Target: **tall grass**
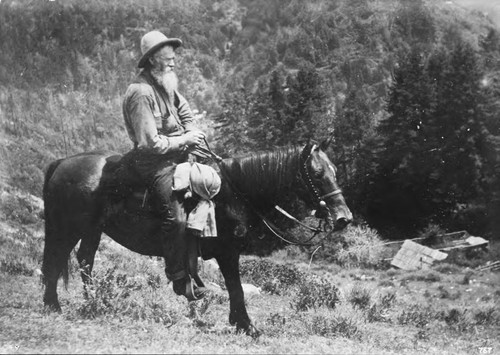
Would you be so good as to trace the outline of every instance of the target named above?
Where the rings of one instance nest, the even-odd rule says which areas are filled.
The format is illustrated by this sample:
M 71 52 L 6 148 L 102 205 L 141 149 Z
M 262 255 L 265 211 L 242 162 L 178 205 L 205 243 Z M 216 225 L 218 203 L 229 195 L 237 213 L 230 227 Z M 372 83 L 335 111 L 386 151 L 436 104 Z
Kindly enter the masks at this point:
M 2 177 L 10 185 L 40 196 L 44 173 L 47 165 L 53 160 L 85 151 L 102 149 L 122 151 L 129 149 L 126 133 L 121 113 L 121 99 L 118 93 L 104 101 L 97 90 L 84 92 L 72 91 L 55 93 L 49 88 L 40 89 L 32 91 L 0 86 L 0 105 L 3 117 L 0 128 L 5 132 L 5 146 L 0 152 L 5 171 Z

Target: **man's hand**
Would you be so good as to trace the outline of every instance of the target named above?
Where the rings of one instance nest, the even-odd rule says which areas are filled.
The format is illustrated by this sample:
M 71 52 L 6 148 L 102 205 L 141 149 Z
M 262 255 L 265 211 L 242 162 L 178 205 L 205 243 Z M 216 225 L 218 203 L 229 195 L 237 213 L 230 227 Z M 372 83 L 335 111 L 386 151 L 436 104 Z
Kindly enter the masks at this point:
M 200 145 L 205 137 L 204 133 L 200 131 L 189 131 L 183 135 L 185 142 L 184 144 L 188 146 L 196 145 Z

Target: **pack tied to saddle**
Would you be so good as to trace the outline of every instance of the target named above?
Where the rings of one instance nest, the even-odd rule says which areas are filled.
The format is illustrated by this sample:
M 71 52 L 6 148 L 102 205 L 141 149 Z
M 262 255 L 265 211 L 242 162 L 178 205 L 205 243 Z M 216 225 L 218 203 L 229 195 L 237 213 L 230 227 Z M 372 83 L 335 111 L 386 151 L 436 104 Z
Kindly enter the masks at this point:
M 187 199 L 194 193 L 199 196 L 200 200 L 194 209 L 189 213 L 186 226 L 188 228 L 199 232 L 201 237 L 217 237 L 217 232 L 215 216 L 215 204 L 211 199 L 220 191 L 221 185 L 221 179 L 215 170 L 209 166 L 204 164 L 187 162 L 177 165 L 173 178 L 173 191 L 184 191 Z

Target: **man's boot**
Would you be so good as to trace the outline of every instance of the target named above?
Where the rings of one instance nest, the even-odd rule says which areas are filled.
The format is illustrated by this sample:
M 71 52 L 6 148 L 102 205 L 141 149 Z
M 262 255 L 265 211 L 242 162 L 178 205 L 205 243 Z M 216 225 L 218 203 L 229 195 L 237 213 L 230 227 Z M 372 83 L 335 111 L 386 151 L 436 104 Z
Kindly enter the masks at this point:
M 191 282 L 194 287 L 194 297 L 198 298 L 203 297 L 208 290 L 206 288 L 198 273 L 198 256 L 200 255 L 199 250 L 199 242 L 200 232 L 196 230 L 187 229 L 186 233 L 187 245 L 187 267 L 189 274 L 191 277 Z
M 165 245 L 166 266 L 165 271 L 168 279 L 173 281 L 173 289 L 176 294 L 184 296 L 190 301 L 198 300 L 204 297 L 207 291 L 197 272 L 197 259 L 198 255 L 197 240 L 191 233 L 187 233 L 183 227 L 183 232 L 178 229 L 175 235 L 168 236 Z

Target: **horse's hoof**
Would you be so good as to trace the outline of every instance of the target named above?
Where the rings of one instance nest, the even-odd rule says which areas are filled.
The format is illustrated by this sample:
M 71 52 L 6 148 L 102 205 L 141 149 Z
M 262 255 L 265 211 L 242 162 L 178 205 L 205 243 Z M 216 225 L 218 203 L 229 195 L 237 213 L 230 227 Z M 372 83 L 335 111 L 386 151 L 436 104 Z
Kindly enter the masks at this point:
M 237 332 L 246 334 L 246 335 L 250 336 L 254 339 L 257 339 L 261 334 L 260 330 L 258 330 L 251 322 L 249 325 L 248 323 L 245 327 L 241 327 L 237 326 Z
M 59 303 L 48 303 L 44 304 L 44 311 L 50 313 L 62 313 L 62 310 L 59 304 Z
M 262 334 L 260 330 L 259 330 L 252 324 L 251 323 L 246 332 L 246 334 L 250 336 L 254 339 L 255 339 L 259 338 L 261 334 Z

